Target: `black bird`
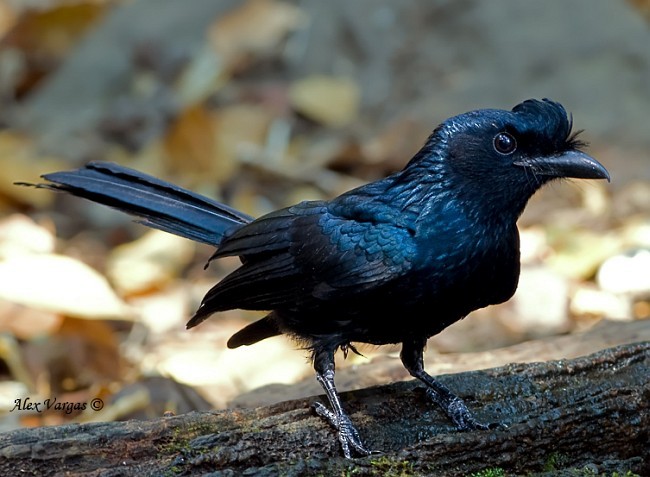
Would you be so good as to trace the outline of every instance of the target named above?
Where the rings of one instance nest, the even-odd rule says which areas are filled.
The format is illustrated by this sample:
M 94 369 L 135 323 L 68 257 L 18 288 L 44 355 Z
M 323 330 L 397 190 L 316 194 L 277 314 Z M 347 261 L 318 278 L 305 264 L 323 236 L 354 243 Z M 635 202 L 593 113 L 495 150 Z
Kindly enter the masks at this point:
M 424 146 L 401 171 L 327 201 L 305 201 L 255 219 L 229 207 L 150 176 L 112 163 L 93 162 L 78 170 L 43 175 L 49 183 L 36 186 L 74 194 L 138 216 L 143 224 L 218 247 L 211 259 L 237 255 L 243 264 L 211 289 L 186 327 L 191 329 L 216 312 L 233 309 L 270 310 L 269 314 L 234 334 L 227 343 L 231 349 L 284 333 L 304 344 L 311 352 L 317 379 L 325 391 L 331 408 L 315 403 L 315 411 L 337 429 L 344 456 L 370 454 L 341 404 L 334 382 L 334 355 L 337 349 L 356 351 L 353 343 L 402 343 L 401 359 L 408 372 L 426 385 L 428 394 L 461 430 L 488 428 L 471 414 L 465 403 L 423 370 L 423 351 L 427 339 L 476 309 L 508 300 L 516 290 L 520 269 L 517 221 L 529 198 L 544 184 L 556 178 L 610 179 L 606 168 L 581 150 L 585 145 L 572 132 L 572 121 L 561 104 L 546 99 L 525 101 L 509 111 L 489 109 L 473 111 L 448 119 L 434 130 Z

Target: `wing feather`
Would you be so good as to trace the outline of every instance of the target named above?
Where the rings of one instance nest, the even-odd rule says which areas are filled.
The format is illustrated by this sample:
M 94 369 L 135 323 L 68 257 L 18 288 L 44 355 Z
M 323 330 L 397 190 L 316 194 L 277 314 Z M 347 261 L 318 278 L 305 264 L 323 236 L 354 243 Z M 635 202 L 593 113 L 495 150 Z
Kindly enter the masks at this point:
M 215 256 L 238 255 L 242 258 L 242 266 L 230 274 L 208 292 L 197 314 L 206 316 L 215 312 L 234 308 L 264 310 L 317 307 L 326 300 L 351 300 L 355 295 L 376 289 L 393 280 L 398 280 L 412 268 L 412 260 L 417 252 L 415 242 L 410 231 L 392 223 L 353 219 L 334 215 L 325 202 L 307 202 L 267 215 L 239 229 L 225 239 Z

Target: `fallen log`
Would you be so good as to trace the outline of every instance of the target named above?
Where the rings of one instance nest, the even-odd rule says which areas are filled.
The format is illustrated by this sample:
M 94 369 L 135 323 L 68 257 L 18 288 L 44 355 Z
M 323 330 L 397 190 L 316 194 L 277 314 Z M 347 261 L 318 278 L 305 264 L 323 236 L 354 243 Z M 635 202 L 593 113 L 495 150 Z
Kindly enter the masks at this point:
M 161 475 L 373 475 L 468 475 L 483 471 L 483 475 L 575 475 L 575 471 L 625 475 L 650 475 L 650 341 L 610 348 L 582 358 L 528 364 L 514 364 L 492 369 L 441 376 L 440 380 L 464 399 L 482 421 L 503 423 L 509 428 L 486 431 L 457 432 L 438 408 L 430 403 L 419 383 L 408 381 L 343 393 L 342 398 L 367 445 L 380 453 L 351 461 L 341 457 L 339 446 L 332 429 L 310 410 L 310 404 L 321 397 L 290 401 L 255 409 L 194 413 L 153 420 L 82 424 L 11 431 L 0 435 L 0 475 L 64 475 L 68 476 Z

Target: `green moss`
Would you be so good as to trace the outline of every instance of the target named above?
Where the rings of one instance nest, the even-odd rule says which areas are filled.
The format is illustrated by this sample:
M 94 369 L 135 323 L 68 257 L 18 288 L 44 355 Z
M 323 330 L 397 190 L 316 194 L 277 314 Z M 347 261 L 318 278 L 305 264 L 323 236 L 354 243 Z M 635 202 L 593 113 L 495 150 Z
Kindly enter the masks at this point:
M 569 463 L 569 459 L 567 455 L 557 452 L 552 452 L 549 456 L 544 464 L 543 469 L 544 472 L 553 472 L 566 467 Z
M 183 470 L 176 466 L 173 466 L 168 469 L 162 474 L 162 477 L 172 477 L 178 475 L 182 472 L 182 471 Z
M 572 477 L 641 477 L 638 475 L 631 471 L 607 473 L 600 473 L 594 468 L 587 466 L 581 468 L 572 466 L 570 464 L 570 459 L 568 455 L 557 452 L 553 452 L 547 459 L 542 469 L 544 473 L 554 474 L 558 472 L 562 471 L 564 475 L 569 475 Z
M 499 467 L 495 467 L 493 468 L 488 468 L 475 473 L 470 474 L 470 477 L 505 477 L 506 475 L 505 470 Z
M 570 475 L 573 477 L 639 477 L 641 476 L 629 470 L 623 473 L 617 472 L 612 472 L 611 474 L 605 473 L 600 473 L 593 469 L 587 467 L 580 469 L 570 469 Z
M 209 424 L 199 423 L 188 425 L 182 425 L 175 428 L 169 433 L 169 438 L 166 439 L 161 443 L 157 445 L 158 450 L 165 455 L 176 454 L 182 452 L 187 452 L 191 451 L 190 442 L 198 436 L 214 432 L 212 428 Z M 192 451 L 196 454 L 203 453 L 201 452 Z
M 378 459 L 374 459 L 370 461 L 371 467 L 371 475 L 390 477 L 410 477 L 415 475 L 413 468 L 413 464 L 407 461 L 394 460 L 385 456 Z

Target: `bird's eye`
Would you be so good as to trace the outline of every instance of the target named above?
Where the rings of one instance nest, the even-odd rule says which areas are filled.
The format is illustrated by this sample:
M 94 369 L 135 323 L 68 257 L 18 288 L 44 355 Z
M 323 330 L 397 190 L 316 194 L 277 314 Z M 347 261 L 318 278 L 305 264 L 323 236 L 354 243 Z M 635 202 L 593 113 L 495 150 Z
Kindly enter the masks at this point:
M 510 134 L 506 132 L 499 132 L 494 138 L 494 147 L 497 152 L 505 155 L 513 153 L 516 149 L 517 143 L 514 137 Z

